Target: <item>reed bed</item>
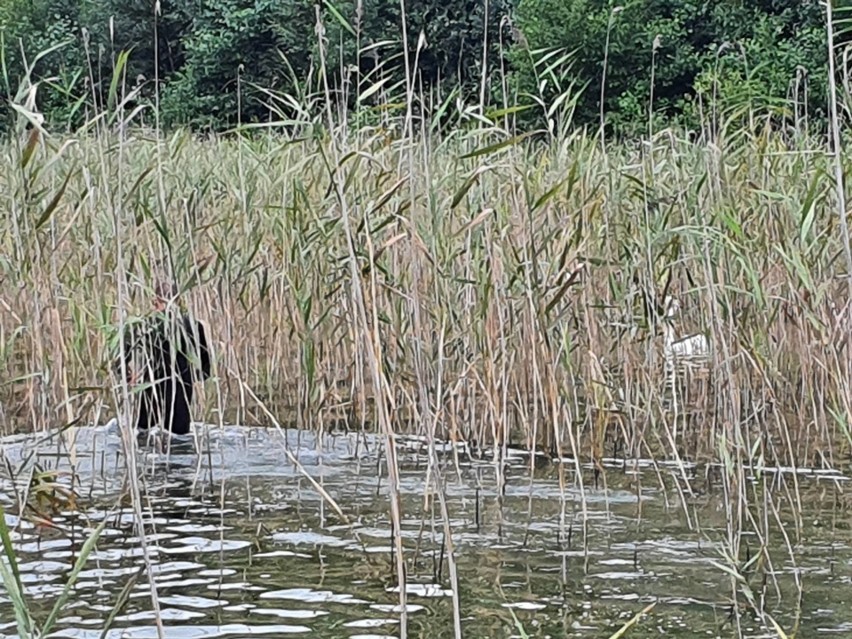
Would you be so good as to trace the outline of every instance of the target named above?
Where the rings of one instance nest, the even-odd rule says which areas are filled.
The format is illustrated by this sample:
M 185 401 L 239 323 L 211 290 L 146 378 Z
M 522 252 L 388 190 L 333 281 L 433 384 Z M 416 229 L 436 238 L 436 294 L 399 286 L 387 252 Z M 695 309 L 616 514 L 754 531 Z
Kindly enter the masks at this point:
M 465 454 L 493 454 L 498 484 L 506 481 L 500 462 L 511 445 L 560 459 L 560 485 L 579 484 L 579 500 L 562 491 L 562 532 L 581 522 L 586 547 L 585 472 L 606 469 L 608 458 L 675 462 L 673 480 L 690 526 L 700 527 L 690 503 L 695 466 L 719 481 L 726 503 L 726 528 L 716 568 L 730 575 L 732 615 L 739 625 L 739 599 L 779 636 L 786 636 L 763 608 L 775 580 L 774 561 L 795 563 L 802 526 L 797 474 L 764 473 L 770 467 L 842 468 L 848 461 L 850 403 L 850 256 L 842 178 L 850 157 L 832 151 L 840 147 L 838 114 L 832 113 L 833 144 L 750 112 L 707 124 L 698 139 L 666 128 L 630 144 L 607 140 L 603 131 L 570 131 L 570 93 L 545 106 L 549 129 L 519 136 L 511 101 L 490 115 L 483 105 L 458 111 L 452 133 L 439 134 L 443 104 L 435 122 L 418 119 L 415 76 L 390 89 L 374 77 L 355 91 L 359 109 L 336 112 L 324 72 L 322 108 L 268 93 L 283 119 L 275 126 L 206 137 L 143 127 L 144 107 L 130 109 L 134 93 L 120 95 L 121 58 L 103 110 L 74 135 L 50 135 L 34 115 L 35 86 L 20 89 L 15 104 L 22 119 L 17 136 L 2 144 L 0 248 L 0 433 L 69 428 L 129 414 L 134 394 L 112 368 L 122 324 L 148 311 L 154 281 L 165 274 L 177 281 L 188 309 L 206 323 L 214 352 L 214 374 L 196 403 L 195 417 L 216 424 L 290 425 L 315 430 L 368 430 L 383 434 L 400 605 L 400 637 L 407 636 L 405 552 L 402 544 L 396 436 L 421 435 L 430 449 L 423 508 L 436 495 L 443 523 L 453 600 L 454 636 L 461 637 L 461 606 L 444 481 L 434 442 L 449 439 Z M 665 339 L 698 332 L 710 347 L 687 367 L 669 364 Z M 124 428 L 128 481 L 138 531 L 144 545 L 143 505 L 133 437 Z M 781 531 L 785 549 L 770 552 L 770 538 Z M 34 628 L 30 615 L 20 613 L 19 627 Z M 152 607 L 158 612 L 156 584 L 150 578 Z M 743 539 L 757 536 L 754 555 Z
M 732 602 L 742 596 L 758 615 L 773 578 L 769 537 L 782 530 L 789 559 L 801 537 L 798 479 L 763 472 L 768 466 L 841 468 L 849 446 L 848 293 L 831 155 L 822 141 L 773 131 L 733 129 L 696 142 L 664 129 L 642 144 L 601 144 L 598 136 L 581 133 L 520 140 L 502 122 L 478 120 L 448 136 L 401 134 L 392 122 L 352 131 L 332 126 L 203 138 L 182 132 L 160 137 L 140 128 L 67 137 L 30 133 L 3 146 L 2 199 L 7 213 L 0 230 L 0 428 L 5 433 L 91 423 L 127 413 L 132 394 L 111 369 L 121 322 L 147 311 L 154 278 L 168 272 L 184 291 L 186 306 L 206 323 L 215 352 L 214 375 L 197 402 L 196 417 L 211 422 L 377 431 L 391 444 L 398 435 L 422 435 L 430 450 L 430 469 L 441 466 L 432 444 L 441 438 L 463 444 L 467 452 L 503 458 L 509 445 L 560 458 L 579 486 L 585 548 L 584 463 L 602 471 L 608 458 L 701 463 L 728 497 L 727 530 L 718 568 L 731 575 Z M 666 365 L 665 321 L 677 336 L 701 331 L 711 348 L 688 368 Z M 399 531 L 396 446 L 386 445 L 392 520 Z M 695 471 L 676 465 L 677 487 L 686 516 Z M 137 468 L 127 464 L 138 522 L 143 520 Z M 401 537 L 395 534 L 398 579 L 406 573 Z M 760 551 L 751 557 L 742 535 L 757 534 Z M 680 314 L 666 318 L 668 296 L 678 299 Z M 433 474 L 439 501 L 449 476 Z M 450 546 L 451 583 L 458 585 Z M 756 562 L 764 582 L 753 586 Z M 779 487 L 787 499 L 766 498 Z M 454 621 L 462 618 L 454 595 Z
M 7 432 L 105 420 L 120 402 L 110 368 L 120 315 L 145 313 L 155 271 L 174 275 L 192 312 L 207 323 L 216 352 L 216 369 L 195 414 L 216 423 L 268 423 L 268 416 L 246 392 L 248 386 L 280 422 L 308 428 L 377 429 L 377 400 L 386 407 L 393 432 L 426 435 L 492 448 L 513 445 L 577 459 L 644 457 L 835 467 L 846 458 L 850 398 L 846 323 L 848 298 L 830 155 L 820 142 L 781 135 L 770 128 L 720 135 L 712 142 L 692 142 L 667 129 L 641 145 L 600 145 L 593 135 L 576 134 L 542 142 L 514 138 L 495 121 L 440 138 L 397 136 L 391 126 L 305 135 L 270 133 L 201 138 L 182 132 L 160 138 L 140 130 L 75 137 L 41 137 L 3 146 L 0 282 L 0 426 Z M 676 296 L 683 310 L 673 321 L 676 334 L 704 332 L 712 351 L 698 367 L 666 373 L 663 351 L 664 296 Z M 362 290 L 366 324 L 357 320 L 353 279 Z M 375 350 L 379 378 L 370 373 L 369 347 Z

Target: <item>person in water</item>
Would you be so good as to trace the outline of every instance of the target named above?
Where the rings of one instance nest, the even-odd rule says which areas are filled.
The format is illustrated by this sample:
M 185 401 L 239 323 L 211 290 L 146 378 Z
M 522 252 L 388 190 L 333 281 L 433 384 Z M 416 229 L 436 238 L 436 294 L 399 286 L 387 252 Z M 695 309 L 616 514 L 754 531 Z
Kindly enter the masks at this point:
M 190 432 L 191 418 L 190 409 L 192 401 L 195 381 L 202 381 L 210 376 L 210 353 L 203 323 L 177 310 L 175 305 L 177 293 L 174 287 L 158 284 L 155 288 L 153 306 L 154 314 L 142 321 L 129 324 L 124 336 L 124 357 L 129 382 L 139 396 L 138 414 L 136 422 L 137 429 L 145 431 L 157 425 L 179 436 Z

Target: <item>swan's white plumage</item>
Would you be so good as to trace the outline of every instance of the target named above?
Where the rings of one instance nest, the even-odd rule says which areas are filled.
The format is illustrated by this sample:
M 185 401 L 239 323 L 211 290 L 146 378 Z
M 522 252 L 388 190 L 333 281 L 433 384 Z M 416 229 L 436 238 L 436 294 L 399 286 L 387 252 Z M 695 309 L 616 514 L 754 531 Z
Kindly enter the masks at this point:
M 664 336 L 664 356 L 667 368 L 672 369 L 675 365 L 684 366 L 705 364 L 709 358 L 711 350 L 709 341 L 706 335 L 699 333 L 680 338 L 676 337 L 674 328 L 671 324 L 673 318 L 680 310 L 680 305 L 677 299 L 667 296 L 664 303 L 665 315 L 663 324 Z

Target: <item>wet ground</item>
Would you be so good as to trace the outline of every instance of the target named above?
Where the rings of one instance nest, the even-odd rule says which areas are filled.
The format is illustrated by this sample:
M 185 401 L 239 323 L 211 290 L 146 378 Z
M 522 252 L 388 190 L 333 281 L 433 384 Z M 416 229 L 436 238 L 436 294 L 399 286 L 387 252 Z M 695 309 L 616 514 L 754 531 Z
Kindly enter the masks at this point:
M 277 636 L 373 638 L 399 636 L 398 597 L 387 496 L 387 473 L 376 440 L 350 435 L 316 437 L 307 432 L 199 426 L 196 440 L 173 442 L 168 455 L 144 444 L 140 450 L 147 548 L 166 638 Z M 581 489 L 571 464 L 564 465 L 564 486 L 560 487 L 558 464 L 543 464 L 530 474 L 528 457 L 513 455 L 506 468 L 506 493 L 499 499 L 493 463 L 445 454 L 440 456 L 459 574 L 462 626 L 464 637 L 608 637 L 652 601 L 657 606 L 627 633 L 627 637 L 773 637 L 748 610 L 743 596 L 739 628 L 731 620 L 732 585 L 723 558 L 727 511 L 720 490 L 711 488 L 683 500 L 673 487 L 681 469 L 671 464 L 626 472 L 615 465 L 607 474 L 606 490 L 587 472 Z M 136 579 L 108 637 L 157 638 L 152 592 L 135 521 L 129 501 L 117 507 L 125 465 L 115 428 L 81 428 L 77 434 L 76 465 L 84 517 L 66 514 L 53 520 L 62 530 L 38 528 L 7 513 L 28 599 L 36 617 L 43 620 L 59 595 L 87 530 L 107 518 L 102 538 L 79 579 L 54 633 L 58 637 L 97 639 L 129 580 Z M 770 543 L 772 565 L 758 571 L 750 587 L 785 630 L 794 629 L 798 578 L 804 586 L 799 636 L 852 634 L 852 545 L 841 481 L 836 477 L 801 475 L 798 480 L 805 507 L 801 539 L 791 534 L 792 558 L 776 525 Z M 453 637 L 452 596 L 438 501 L 426 486 L 428 456 L 414 439 L 402 447 L 403 536 L 407 563 L 409 637 Z M 0 502 L 8 512 L 17 512 L 9 468 L 22 476 L 35 461 L 44 468 L 69 467 L 70 460 L 58 437 L 38 444 L 33 436 L 1 441 L 5 477 L 0 480 Z M 305 470 L 339 504 L 351 523 L 346 525 L 284 453 L 296 455 Z M 17 636 L 10 600 L 0 585 L 0 635 Z M 784 521 L 794 511 L 779 500 L 779 517 Z

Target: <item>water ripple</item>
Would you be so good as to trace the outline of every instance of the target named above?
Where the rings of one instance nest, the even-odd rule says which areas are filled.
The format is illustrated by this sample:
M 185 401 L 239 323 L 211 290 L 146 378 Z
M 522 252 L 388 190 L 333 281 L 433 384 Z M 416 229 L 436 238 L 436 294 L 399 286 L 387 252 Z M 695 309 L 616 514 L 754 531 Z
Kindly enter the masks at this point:
M 368 453 L 357 437 L 195 425 L 202 454 L 195 453 L 193 440 L 173 441 L 173 457 L 143 449 L 146 502 L 143 522 L 137 522 L 131 507 L 114 507 L 122 485 L 120 447 L 109 429 L 79 429 L 78 469 L 87 488 L 85 517 L 63 512 L 56 520 L 68 532 L 44 530 L 7 513 L 22 580 L 36 617 L 42 620 L 63 589 L 69 572 L 79 553 L 83 531 L 94 522 L 107 521 L 107 528 L 82 570 L 52 637 L 99 639 L 104 618 L 114 610 L 118 593 L 137 578 L 106 639 L 154 639 L 157 635 L 149 579 L 154 580 L 167 639 L 292 635 L 384 639 L 398 627 L 400 608 L 386 478 L 374 476 L 381 446 L 367 434 Z M 468 460 L 446 477 L 446 495 L 460 584 L 464 636 L 471 638 L 517 635 L 516 619 L 531 636 L 610 636 L 614 623 L 623 623 L 651 601 L 659 602 L 647 626 L 680 637 L 687 627 L 692 636 L 714 631 L 730 578 L 709 562 L 718 561 L 726 527 L 724 503 L 710 500 L 700 515 L 711 524 L 693 531 L 661 497 L 660 489 L 618 485 L 614 474 L 605 489 L 559 481 L 555 474 L 523 475 L 530 459 L 518 454 L 510 461 L 505 494 L 497 495 L 493 461 Z M 413 439 L 401 479 L 403 516 L 399 532 L 405 552 L 410 636 L 452 638 L 452 587 L 449 583 L 444 530 Z M 797 579 L 807 588 L 809 608 L 802 615 L 802 632 L 830 634 L 852 626 L 852 613 L 841 597 L 852 580 L 852 560 L 846 528 L 825 526 L 825 531 L 804 528 L 795 563 L 784 550 L 772 561 L 782 592 L 794 592 Z M 46 468 L 68 468 L 70 462 L 54 443 L 49 451 L 38 451 L 26 436 L 3 442 L 2 452 L 13 466 L 31 458 Z M 301 459 L 306 469 L 343 508 L 353 525 L 341 521 L 283 454 L 284 445 Z M 13 632 L 11 601 L 0 593 L 0 634 Z M 0 476 L 0 501 L 13 508 L 16 487 Z M 813 519 L 830 520 L 825 503 Z M 143 555 L 140 533 L 149 548 L 147 560 Z M 790 610 L 772 610 L 779 620 Z M 643 519 L 635 518 L 640 498 Z

